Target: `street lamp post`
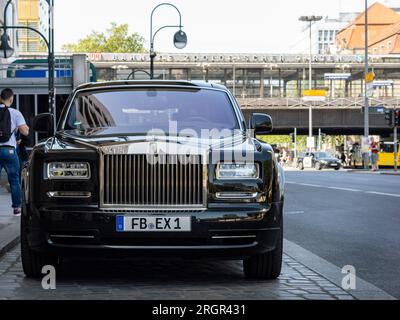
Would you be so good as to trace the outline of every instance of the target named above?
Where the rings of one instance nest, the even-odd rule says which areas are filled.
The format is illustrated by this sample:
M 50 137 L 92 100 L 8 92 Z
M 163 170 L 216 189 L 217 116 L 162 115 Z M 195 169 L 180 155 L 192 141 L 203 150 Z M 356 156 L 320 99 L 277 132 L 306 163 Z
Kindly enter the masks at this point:
M 368 139 L 369 135 L 369 106 L 368 89 L 368 85 L 366 79 L 369 72 L 369 63 L 368 58 L 369 60 L 368 54 L 369 56 L 368 49 L 368 0 L 365 0 L 365 26 L 364 30 L 365 36 L 365 75 L 364 100 L 365 104 L 364 109 L 364 141 L 365 143 Z M 364 153 L 363 155 L 364 159 L 364 169 L 368 169 L 369 167 L 369 154 L 365 152 Z
M 186 47 L 187 41 L 187 37 L 186 33 L 182 29 L 182 17 L 180 12 L 176 6 L 170 3 L 161 3 L 155 7 L 152 11 L 150 21 L 150 78 L 154 80 L 154 60 L 156 56 L 154 49 L 154 40 L 157 33 L 163 29 L 168 28 L 180 28 L 175 34 L 173 39 L 174 45 L 177 49 L 182 49 Z M 179 25 L 167 25 L 160 28 L 153 34 L 153 17 L 155 10 L 162 6 L 169 6 L 175 8 L 179 15 Z
M 231 59 L 233 70 L 233 77 L 232 75 L 233 81 L 233 96 L 236 97 L 236 62 L 237 58 L 236 57 L 232 57 Z
M 317 16 L 314 15 L 310 16 L 301 16 L 298 21 L 307 22 L 309 23 L 309 90 L 312 90 L 312 38 L 312 23 L 315 22 L 322 20 L 322 16 Z M 312 120 L 312 105 L 310 102 L 309 109 L 309 137 L 311 138 L 313 137 Z
M 10 39 L 7 33 L 7 29 L 23 29 L 32 31 L 38 34 L 42 39 L 45 43 L 48 49 L 48 75 L 49 83 L 48 81 L 49 101 L 49 112 L 55 114 L 55 86 L 54 73 L 55 69 L 54 56 L 54 0 L 45 0 L 48 4 L 49 8 L 49 34 L 47 39 L 40 31 L 31 27 L 25 26 L 8 26 L 7 21 L 7 9 L 11 4 L 13 0 L 8 0 L 7 4 L 6 4 L 4 9 L 3 24 L 0 28 L 3 29 L 3 34 L 1 37 L 0 52 L 2 56 L 6 59 L 11 57 L 14 53 L 14 49 L 8 43 Z
M 131 76 L 133 80 L 135 79 L 135 75 L 137 72 L 141 72 L 144 73 L 150 77 L 150 73 L 142 69 L 136 69 L 138 70 L 133 70 L 129 75 L 127 78 L 127 80 L 130 80 Z

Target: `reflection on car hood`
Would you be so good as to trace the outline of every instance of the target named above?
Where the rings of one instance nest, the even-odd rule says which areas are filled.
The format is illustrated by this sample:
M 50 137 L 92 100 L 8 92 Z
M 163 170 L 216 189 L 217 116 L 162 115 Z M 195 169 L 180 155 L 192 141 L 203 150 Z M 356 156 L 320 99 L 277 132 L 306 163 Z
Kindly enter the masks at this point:
M 95 148 L 99 148 L 105 146 L 120 145 L 147 142 L 162 142 L 186 145 L 191 145 L 203 148 L 208 148 L 216 150 L 224 148 L 234 148 L 245 143 L 246 143 L 254 147 L 254 139 L 249 139 L 246 135 L 242 133 L 219 139 L 203 139 L 190 137 L 169 135 L 171 136 L 163 135 L 124 134 L 112 134 L 109 130 L 107 136 L 103 130 L 100 136 L 95 135 L 84 136 L 80 133 L 78 133 L 74 130 L 69 131 L 61 131 L 57 133 L 56 138 L 59 140 L 72 143 L 76 143 Z M 58 141 L 57 145 L 60 145 L 60 141 Z
M 327 157 L 323 158 L 319 158 L 317 159 L 321 161 L 334 162 L 339 161 L 339 159 L 332 157 Z

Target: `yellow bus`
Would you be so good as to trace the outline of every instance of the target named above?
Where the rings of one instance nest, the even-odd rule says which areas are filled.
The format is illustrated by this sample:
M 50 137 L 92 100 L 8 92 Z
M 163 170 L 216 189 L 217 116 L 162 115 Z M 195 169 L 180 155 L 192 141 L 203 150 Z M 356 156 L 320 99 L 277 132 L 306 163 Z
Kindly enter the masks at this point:
M 378 165 L 381 167 L 394 167 L 394 146 L 393 141 L 382 140 L 380 143 L 380 149 Z M 398 151 L 397 158 L 397 163 L 400 168 L 400 154 Z

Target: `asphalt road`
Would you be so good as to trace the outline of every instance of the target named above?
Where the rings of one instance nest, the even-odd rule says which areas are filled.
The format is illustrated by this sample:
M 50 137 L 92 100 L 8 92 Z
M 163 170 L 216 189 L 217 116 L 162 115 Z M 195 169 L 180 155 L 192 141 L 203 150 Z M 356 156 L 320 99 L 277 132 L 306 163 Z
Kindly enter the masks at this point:
M 319 172 L 313 171 L 286 171 L 285 238 L 320 256 L 339 267 L 350 265 L 355 267 L 358 276 L 382 289 L 395 297 L 400 299 L 400 176 L 387 176 L 359 173 L 324 171 Z

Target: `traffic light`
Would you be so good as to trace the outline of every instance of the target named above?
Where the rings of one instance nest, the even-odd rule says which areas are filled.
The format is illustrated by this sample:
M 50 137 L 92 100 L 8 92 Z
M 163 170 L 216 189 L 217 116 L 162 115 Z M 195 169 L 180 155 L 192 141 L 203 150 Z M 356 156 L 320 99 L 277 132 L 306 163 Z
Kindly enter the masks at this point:
M 396 127 L 400 127 L 400 109 L 398 109 L 394 111 L 394 124 Z
M 392 110 L 386 110 L 385 112 L 385 116 L 386 124 L 391 127 L 393 127 L 394 123 L 394 111 Z
M 293 133 L 291 133 L 290 136 L 292 143 L 293 143 L 297 142 L 295 140 L 295 134 Z

